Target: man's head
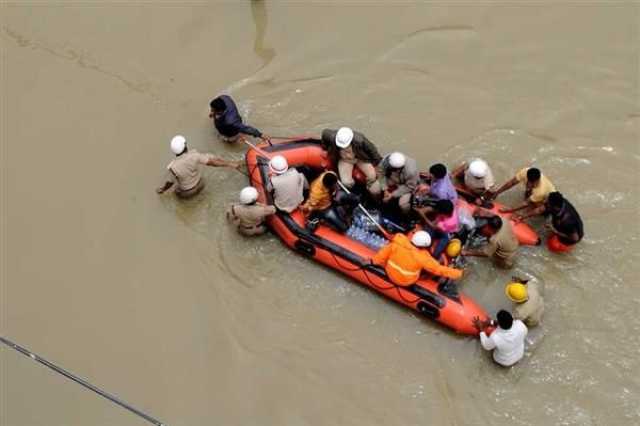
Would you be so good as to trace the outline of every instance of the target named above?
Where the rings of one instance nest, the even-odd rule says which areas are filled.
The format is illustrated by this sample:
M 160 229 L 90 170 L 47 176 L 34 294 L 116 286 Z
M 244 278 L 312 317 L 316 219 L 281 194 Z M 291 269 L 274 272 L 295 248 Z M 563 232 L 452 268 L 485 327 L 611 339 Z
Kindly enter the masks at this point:
M 429 234 L 425 231 L 417 231 L 412 237 L 411 241 L 413 245 L 419 248 L 425 248 L 430 246 L 431 244 L 431 238 Z
M 559 213 L 562 209 L 564 205 L 564 198 L 561 193 L 556 191 L 557 192 L 552 192 L 548 195 L 547 202 L 547 207 L 551 213 Z
M 526 184 L 527 188 L 533 188 L 537 186 L 539 182 L 541 177 L 541 173 L 539 169 L 531 167 L 527 170 L 526 177 Z
M 447 173 L 447 169 L 445 165 L 440 163 L 439 163 L 432 165 L 429 170 L 430 174 L 436 179 L 441 179 L 445 177 Z
M 505 330 L 509 330 L 512 326 L 513 322 L 513 318 L 512 316 L 508 311 L 504 310 L 500 310 L 497 314 L 497 320 L 499 327 Z
M 186 138 L 181 135 L 177 135 L 172 138 L 172 139 L 170 143 L 170 146 L 173 153 L 177 156 L 181 155 L 182 154 L 187 151 Z
M 274 174 L 279 175 L 283 174 L 288 171 L 288 163 L 285 157 L 281 155 L 276 155 L 270 160 L 269 164 L 269 168 Z
M 499 216 L 495 215 L 488 218 L 486 224 L 481 229 L 481 234 L 486 237 L 490 237 L 497 233 L 501 228 L 503 224 L 502 220 Z
M 454 211 L 454 207 L 453 203 L 449 200 L 438 200 L 435 205 L 435 211 L 439 214 L 441 214 L 448 217 L 452 215 Z
M 481 179 L 485 178 L 488 173 L 489 169 L 488 164 L 484 160 L 480 159 L 476 159 L 470 162 L 468 167 L 469 173 L 472 176 L 476 179 Z
M 393 153 L 389 155 L 388 162 L 389 166 L 393 169 L 397 170 L 401 169 L 405 166 L 406 162 L 406 158 L 405 155 L 399 152 L 393 152 Z
M 226 106 L 222 98 L 221 97 L 217 97 L 210 102 L 210 106 L 211 110 L 210 117 L 216 116 L 221 114 L 226 110 Z
M 254 187 L 250 186 L 242 189 L 240 193 L 239 198 L 240 202 L 245 205 L 251 205 L 255 204 L 258 198 L 258 192 Z
M 333 190 L 336 188 L 337 184 L 337 178 L 336 174 L 328 172 L 326 173 L 325 173 L 322 179 L 323 187 L 324 185 L 326 189 Z
M 354 137 L 354 133 L 352 129 L 348 127 L 341 127 L 337 132 L 335 138 L 335 143 L 338 148 L 343 149 L 348 148 L 351 144 Z

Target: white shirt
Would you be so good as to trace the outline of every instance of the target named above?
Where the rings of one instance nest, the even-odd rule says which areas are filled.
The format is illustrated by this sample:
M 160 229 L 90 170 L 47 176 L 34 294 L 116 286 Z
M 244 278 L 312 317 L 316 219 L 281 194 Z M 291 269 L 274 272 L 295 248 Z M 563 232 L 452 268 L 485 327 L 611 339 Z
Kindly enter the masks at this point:
M 520 360 L 524 354 L 524 343 L 528 330 L 525 324 L 520 320 L 514 320 L 511 329 L 505 330 L 499 327 L 488 337 L 484 331 L 480 332 L 480 338 L 483 349 L 490 350 L 494 349 L 493 357 L 496 362 L 504 366 L 511 366 Z

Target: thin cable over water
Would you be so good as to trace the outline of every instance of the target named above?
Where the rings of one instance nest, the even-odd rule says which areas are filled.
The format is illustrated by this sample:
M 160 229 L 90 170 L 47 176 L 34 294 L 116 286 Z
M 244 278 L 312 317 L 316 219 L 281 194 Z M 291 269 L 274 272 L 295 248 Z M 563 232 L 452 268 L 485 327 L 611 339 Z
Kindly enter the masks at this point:
M 0 337 L 0 342 L 44 365 L 58 373 L 87 388 L 107 399 L 124 408 L 153 424 L 157 426 L 165 426 L 162 422 L 135 408 L 113 395 L 100 389 L 83 379 L 71 373 L 56 365 L 37 355 L 25 348 L 1 336 Z

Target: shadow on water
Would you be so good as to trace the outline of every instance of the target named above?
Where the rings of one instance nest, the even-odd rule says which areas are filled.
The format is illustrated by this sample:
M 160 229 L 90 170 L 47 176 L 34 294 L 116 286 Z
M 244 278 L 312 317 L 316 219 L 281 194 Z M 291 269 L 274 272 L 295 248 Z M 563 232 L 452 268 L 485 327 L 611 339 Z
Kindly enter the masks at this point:
M 252 0 L 251 5 L 252 17 L 256 28 L 256 32 L 254 44 L 254 52 L 263 59 L 263 65 L 259 68 L 262 69 L 268 65 L 276 55 L 275 49 L 269 47 L 265 47 L 264 43 L 264 39 L 268 23 L 267 9 L 266 8 L 265 0 Z

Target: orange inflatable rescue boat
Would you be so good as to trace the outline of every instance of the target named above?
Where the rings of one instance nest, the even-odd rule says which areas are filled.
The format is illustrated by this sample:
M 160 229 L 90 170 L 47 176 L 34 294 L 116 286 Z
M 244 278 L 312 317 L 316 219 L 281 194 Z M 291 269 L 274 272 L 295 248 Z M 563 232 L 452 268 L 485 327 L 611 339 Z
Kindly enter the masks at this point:
M 306 229 L 305 220 L 300 211 L 296 210 L 291 214 L 280 211 L 268 219 L 267 223 L 270 228 L 287 246 L 301 254 L 343 273 L 378 292 L 460 333 L 474 335 L 479 334 L 473 324 L 474 317 L 484 320 L 488 319 L 486 312 L 470 298 L 457 290 L 457 286 L 449 281 L 429 275 L 425 273 L 414 285 L 407 287 L 397 286 L 388 278 L 383 268 L 370 264 L 370 259 L 376 254 L 373 250 L 361 243 L 322 224 L 312 232 Z M 294 138 L 280 141 L 276 144 L 270 145 L 263 143 L 259 145 L 259 149 L 250 149 L 245 156 L 250 182 L 259 191 L 259 201 L 272 205 L 272 196 L 265 188 L 265 183 L 270 179 L 268 163 L 270 158 L 275 155 L 283 155 L 287 160 L 290 167 L 306 167 L 319 173 L 332 166 L 319 140 L 314 138 Z

